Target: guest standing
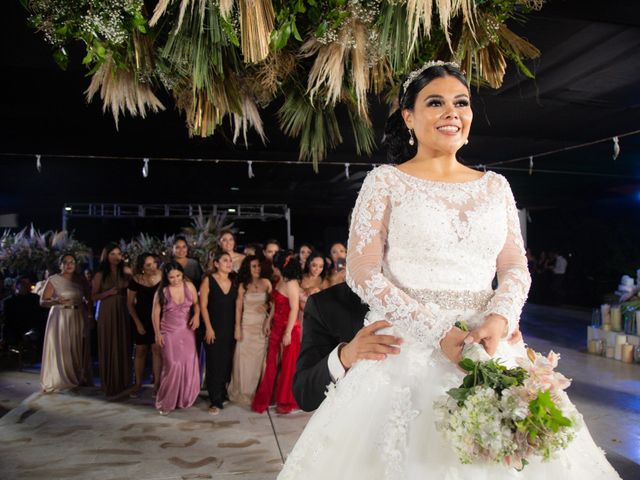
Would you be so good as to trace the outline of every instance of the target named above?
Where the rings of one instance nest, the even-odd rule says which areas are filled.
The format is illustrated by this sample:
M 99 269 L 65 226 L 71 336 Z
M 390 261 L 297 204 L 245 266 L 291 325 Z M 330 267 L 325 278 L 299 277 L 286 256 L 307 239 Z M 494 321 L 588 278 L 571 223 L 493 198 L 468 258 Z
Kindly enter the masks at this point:
M 220 250 L 229 254 L 231 258 L 232 262 L 232 267 L 234 272 L 238 272 L 243 261 L 246 256 L 235 251 L 236 245 L 236 240 L 234 235 L 232 231 L 227 229 L 221 231 L 217 241 L 217 244 Z
M 266 336 L 264 330 L 265 320 L 270 323 L 273 312 L 271 297 L 272 287 L 269 280 L 261 277 L 261 262 L 256 256 L 248 256 L 243 262 L 238 275 L 238 294 L 236 302 L 235 327 L 234 337 L 237 342 L 233 358 L 232 377 L 228 390 L 229 398 L 232 402 L 250 406 L 259 382 L 266 353 Z
M 230 380 L 234 341 L 235 305 L 237 294 L 237 288 L 231 280 L 232 264 L 231 256 L 227 252 L 219 251 L 213 257 L 214 271 L 203 278 L 200 293 L 200 305 L 205 326 L 205 333 L 204 342 L 206 353 L 206 384 L 209 395 L 210 404 L 209 413 L 216 416 L 223 407 L 223 402 L 228 399 L 226 385 Z
M 60 273 L 49 277 L 44 287 L 40 302 L 43 307 L 50 307 L 44 338 L 44 345 L 40 378 L 42 390 L 46 392 L 58 392 L 74 388 L 81 385 L 91 385 L 90 334 L 90 323 L 94 319 L 87 314 L 93 310 L 84 305 L 90 301 L 90 286 L 76 270 L 76 258 L 71 254 L 64 254 L 60 260 Z
M 347 250 L 344 244 L 340 242 L 334 242 L 330 248 L 331 268 L 327 276 L 325 283 L 325 288 L 327 288 L 346 281 L 346 260 Z
M 126 291 L 129 280 L 129 276 L 125 274 L 121 249 L 115 244 L 109 244 L 103 249 L 98 270 L 94 277 L 92 295 L 93 299 L 99 301 L 97 318 L 98 324 L 98 347 L 99 367 L 102 389 L 107 396 L 111 396 L 121 393 L 129 386 L 130 376 L 130 326 L 127 309 Z
M 299 408 L 293 396 L 292 385 L 296 362 L 300 347 L 300 326 L 298 322 L 299 300 L 301 272 L 299 263 L 292 253 L 280 250 L 274 257 L 273 268 L 280 278 L 273 292 L 274 310 L 273 322 L 270 331 L 265 373 L 252 402 L 252 410 L 262 414 L 269 406 L 277 374 L 277 358 L 282 346 L 282 356 L 275 394 L 278 413 L 285 414 Z
M 160 346 L 162 353 L 162 373 L 155 405 L 160 415 L 167 415 L 176 408 L 187 408 L 193 405 L 200 391 L 200 382 L 198 358 L 196 354 L 194 330 L 199 327 L 199 306 L 197 300 L 197 292 L 192 282 L 184 275 L 182 267 L 179 263 L 173 261 L 163 266 L 161 283 L 154 298 L 152 316 L 155 335 L 155 343 Z M 190 313 L 193 306 L 193 314 Z
M 314 250 L 313 246 L 307 243 L 300 244 L 298 251 L 298 256 L 302 271 L 304 271 L 308 260 L 309 256 Z
M 184 274 L 194 285 L 197 290 L 199 287 L 203 273 L 201 265 L 197 260 L 188 257 L 189 249 L 187 241 L 184 236 L 177 236 L 174 241 L 172 252 L 175 261 L 182 266 Z
M 154 386 L 153 395 L 157 394 L 160 379 L 162 360 L 160 347 L 155 343 L 155 337 L 152 319 L 153 300 L 162 276 L 158 266 L 158 258 L 152 253 L 143 253 L 137 257 L 136 273 L 129 283 L 127 297 L 127 307 L 134 324 L 135 359 L 134 363 L 135 385 L 129 397 L 136 398 L 141 394 L 145 362 L 150 347 L 151 348 Z
M 326 261 L 322 253 L 314 251 L 309 254 L 304 271 L 300 286 L 300 299 L 299 322 L 302 329 L 303 323 L 303 316 L 307 301 L 310 296 L 324 289 L 326 273 Z

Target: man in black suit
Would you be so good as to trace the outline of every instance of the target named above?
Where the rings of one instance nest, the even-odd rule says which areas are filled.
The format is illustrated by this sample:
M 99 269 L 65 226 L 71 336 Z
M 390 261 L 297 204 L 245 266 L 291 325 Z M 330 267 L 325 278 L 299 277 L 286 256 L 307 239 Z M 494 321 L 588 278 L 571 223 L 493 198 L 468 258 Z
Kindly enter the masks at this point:
M 355 362 L 362 359 L 382 360 L 389 354 L 396 354 L 400 351 L 398 347 L 402 342 L 400 338 L 389 335 L 375 335 L 377 331 L 391 325 L 385 321 L 377 321 L 364 328 L 362 324 L 369 307 L 343 282 L 309 297 L 305 307 L 303 335 L 293 383 L 293 394 L 299 406 L 306 411 L 316 410 L 324 399 L 327 385 L 340 379 Z

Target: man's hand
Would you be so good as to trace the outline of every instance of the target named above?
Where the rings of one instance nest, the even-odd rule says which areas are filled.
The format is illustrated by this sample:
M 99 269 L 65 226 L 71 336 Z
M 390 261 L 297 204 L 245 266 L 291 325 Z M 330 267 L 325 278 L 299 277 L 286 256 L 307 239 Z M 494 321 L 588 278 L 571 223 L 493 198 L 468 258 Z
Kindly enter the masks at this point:
M 391 326 L 390 323 L 384 320 L 380 320 L 360 329 L 353 339 L 339 350 L 339 359 L 346 370 L 352 367 L 357 361 L 365 359 L 372 360 L 381 360 L 385 359 L 387 355 L 396 355 L 400 353 L 398 346 L 403 342 L 402 338 L 391 335 L 376 335 L 377 331 Z

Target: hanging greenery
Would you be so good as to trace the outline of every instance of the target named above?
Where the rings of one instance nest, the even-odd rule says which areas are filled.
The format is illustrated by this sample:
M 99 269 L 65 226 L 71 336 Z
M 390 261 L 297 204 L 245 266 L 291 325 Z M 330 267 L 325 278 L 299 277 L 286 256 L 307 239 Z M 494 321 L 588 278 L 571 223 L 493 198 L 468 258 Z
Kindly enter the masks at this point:
M 53 48 L 55 61 L 64 69 L 68 64 L 67 46 L 82 41 L 86 52 L 83 62 L 93 77 L 87 95 L 89 102 L 99 90 L 104 109 L 112 112 L 117 126 L 120 113 L 142 116 L 165 108 L 155 95 L 162 89 L 171 94 L 178 108 L 184 112 L 190 136 L 210 136 L 226 122 L 233 130 L 233 142 L 241 138 L 248 147 L 247 132 L 253 128 L 266 143 L 260 109 L 277 100 L 279 125 L 284 133 L 299 141 L 299 160 L 313 162 L 315 167 L 340 142 L 349 126 L 356 141 L 357 153 L 370 155 L 376 147 L 368 111 L 371 94 L 393 99 L 402 77 L 428 60 L 458 61 L 476 86 L 500 87 L 509 60 L 526 76 L 532 77 L 523 60 L 539 56 L 539 50 L 507 27 L 511 21 L 523 21 L 526 14 L 543 7 L 544 0 L 162 0 L 145 2 L 141 0 L 21 0 L 30 13 L 30 22 Z M 347 108 L 350 124 L 339 125 L 334 111 L 340 104 Z

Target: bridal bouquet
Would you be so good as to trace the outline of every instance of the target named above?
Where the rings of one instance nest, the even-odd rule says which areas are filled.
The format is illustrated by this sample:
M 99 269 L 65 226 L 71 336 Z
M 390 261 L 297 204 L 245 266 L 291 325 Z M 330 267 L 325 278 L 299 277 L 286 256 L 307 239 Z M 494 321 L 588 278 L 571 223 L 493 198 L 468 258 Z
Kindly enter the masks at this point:
M 462 463 L 501 463 L 521 471 L 534 455 L 548 461 L 558 451 L 567 447 L 583 420 L 564 391 L 570 384 L 570 380 L 554 370 L 560 357 L 552 351 L 546 357 L 528 348 L 527 358 L 518 359 L 518 367 L 509 369 L 495 360 L 478 359 L 478 353 L 473 349 L 483 349 L 480 345 L 470 344 L 471 351 L 464 351 L 460 367 L 468 373 L 460 387 L 452 389 L 433 404 L 438 418 L 436 426 L 453 447 Z

